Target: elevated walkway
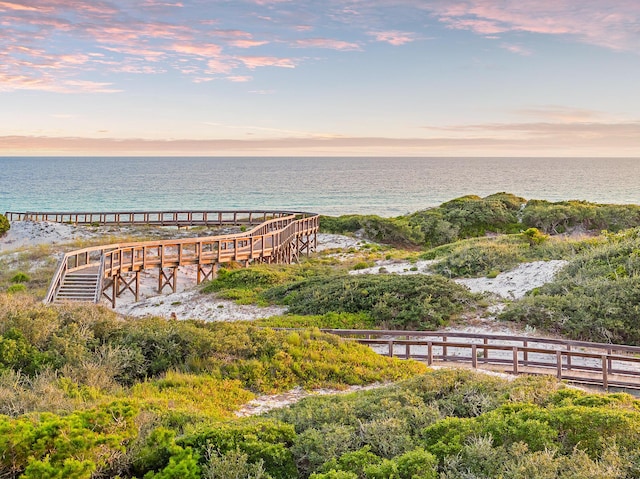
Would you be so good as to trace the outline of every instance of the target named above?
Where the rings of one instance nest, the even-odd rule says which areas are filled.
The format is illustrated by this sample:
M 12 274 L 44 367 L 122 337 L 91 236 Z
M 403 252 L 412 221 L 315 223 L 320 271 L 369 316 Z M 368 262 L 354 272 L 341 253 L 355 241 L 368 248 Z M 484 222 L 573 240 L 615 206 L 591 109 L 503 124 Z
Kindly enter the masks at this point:
M 129 292 L 139 299 L 139 276 L 141 271 L 152 269 L 158 270 L 158 294 L 168 287 L 175 293 L 179 266 L 197 266 L 197 283 L 214 278 L 219 266 L 230 263 L 238 263 L 245 266 L 255 262 L 272 263 L 293 263 L 303 254 L 308 255 L 316 249 L 320 215 L 305 212 L 245 210 L 229 211 L 213 210 L 208 211 L 119 212 L 7 212 L 5 216 L 12 221 L 44 221 L 88 225 L 218 226 L 236 225 L 253 228 L 241 233 L 173 240 L 163 240 L 106 245 L 80 249 L 65 254 L 52 280 L 44 302 L 81 301 L 99 302 L 105 296 L 114 308 L 118 297 Z

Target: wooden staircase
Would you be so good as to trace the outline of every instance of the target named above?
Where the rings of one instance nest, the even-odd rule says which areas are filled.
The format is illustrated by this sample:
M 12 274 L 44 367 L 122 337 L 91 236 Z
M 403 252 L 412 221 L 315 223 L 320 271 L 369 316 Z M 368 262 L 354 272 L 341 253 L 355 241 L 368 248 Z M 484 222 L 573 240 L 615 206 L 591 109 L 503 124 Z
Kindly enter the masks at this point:
M 56 294 L 53 302 L 57 304 L 65 302 L 96 302 L 96 298 L 100 298 L 99 293 L 100 284 L 98 271 L 84 270 L 80 272 L 67 273 L 64 277 L 61 285 Z

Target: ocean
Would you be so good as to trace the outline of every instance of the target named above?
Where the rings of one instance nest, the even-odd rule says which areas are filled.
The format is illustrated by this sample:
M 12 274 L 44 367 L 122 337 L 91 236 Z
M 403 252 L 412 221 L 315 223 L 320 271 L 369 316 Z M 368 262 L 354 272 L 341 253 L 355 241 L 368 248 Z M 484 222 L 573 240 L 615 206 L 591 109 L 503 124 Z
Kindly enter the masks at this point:
M 0 212 L 11 211 L 112 211 L 224 209 L 279 209 L 307 211 L 330 215 L 354 213 L 396 216 L 426 208 L 463 195 L 472 194 L 483 196 L 504 191 L 531 199 L 561 200 L 576 199 L 605 203 L 640 203 L 640 158 L 338 158 L 128 157 L 0 157 Z

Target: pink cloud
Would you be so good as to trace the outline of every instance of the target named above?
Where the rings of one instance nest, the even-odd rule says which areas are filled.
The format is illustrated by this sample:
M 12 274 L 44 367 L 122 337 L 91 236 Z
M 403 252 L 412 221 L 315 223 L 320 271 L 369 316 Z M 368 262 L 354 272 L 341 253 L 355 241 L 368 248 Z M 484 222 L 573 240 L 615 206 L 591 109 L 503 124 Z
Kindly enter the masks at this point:
M 520 45 L 510 44 L 502 44 L 501 47 L 502 48 L 512 53 L 513 53 L 524 56 L 530 56 L 532 53 L 532 51 Z
M 270 43 L 267 41 L 247 40 L 241 39 L 243 40 L 234 40 L 229 42 L 229 45 L 239 48 L 248 48 L 260 46 Z
M 237 58 L 248 68 L 253 70 L 258 67 L 264 67 L 269 66 L 285 68 L 295 68 L 295 63 L 293 59 L 289 58 L 284 58 L 265 56 L 241 56 Z
M 212 59 L 207 62 L 207 73 L 212 74 L 223 74 L 227 75 L 231 73 L 236 65 L 228 61 L 224 61 L 217 59 Z
M 620 0 L 611 4 L 602 0 L 539 0 L 535 2 L 524 2 L 520 0 L 438 0 L 419 7 L 430 11 L 443 23 L 451 28 L 469 30 L 482 35 L 491 35 L 509 32 L 525 32 L 554 35 L 570 35 L 583 42 L 617 50 L 637 50 L 640 46 L 640 37 L 637 30 L 637 25 L 640 20 L 640 3 L 635 0 Z
M 38 11 L 38 8 L 20 4 L 11 2 L 4 2 L 0 1 L 0 10 L 25 11 Z
M 232 38 L 239 39 L 237 38 L 246 39 L 252 39 L 253 35 L 248 32 L 240 30 L 219 30 L 212 31 L 213 34 L 224 37 L 228 38 Z
M 377 41 L 384 42 L 388 43 L 395 46 L 400 46 L 412 42 L 416 40 L 415 34 L 406 32 L 392 30 L 388 31 L 371 32 L 368 34 L 374 36 Z
M 219 45 L 211 44 L 175 44 L 170 48 L 175 52 L 206 57 L 215 57 L 221 54 L 222 49 Z
M 312 38 L 310 39 L 306 39 L 296 40 L 293 45 L 300 48 L 320 48 L 337 50 L 342 51 L 348 51 L 361 50 L 361 46 L 356 43 L 324 38 Z
M 227 76 L 226 79 L 233 82 L 248 82 L 252 80 L 252 76 L 242 75 L 238 75 L 234 76 Z

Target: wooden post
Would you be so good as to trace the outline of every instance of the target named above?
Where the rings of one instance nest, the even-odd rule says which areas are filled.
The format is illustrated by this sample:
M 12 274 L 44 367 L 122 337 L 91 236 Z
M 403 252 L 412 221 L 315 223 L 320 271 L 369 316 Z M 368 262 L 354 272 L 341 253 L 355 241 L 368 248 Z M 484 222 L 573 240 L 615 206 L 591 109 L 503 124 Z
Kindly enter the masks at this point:
M 177 283 L 178 267 L 174 267 L 173 269 L 172 276 L 172 289 L 173 293 L 176 293 L 177 289 Z
M 571 364 L 571 358 L 572 360 L 571 351 L 571 345 L 569 344 L 567 344 L 567 353 L 568 351 L 566 362 L 567 370 L 571 370 L 572 369 Z
M 433 362 L 433 344 L 430 340 L 428 343 L 427 362 L 428 365 L 431 366 Z
M 472 367 L 475 369 L 477 369 L 477 348 L 476 344 L 472 344 L 472 348 L 471 352 L 472 356 L 471 357 Z
M 560 380 L 562 379 L 562 351 L 558 350 L 556 352 L 556 359 L 557 375 L 557 379 Z
M 135 274 L 135 301 L 137 302 L 139 301 L 140 281 L 140 271 L 136 271 Z
M 443 361 L 446 361 L 447 359 L 447 346 L 445 345 L 442 346 L 443 357 Z M 443 343 L 445 343 L 447 342 L 447 338 L 448 337 L 444 336 L 442 338 Z
M 406 344 L 405 347 L 405 359 L 410 359 L 411 355 L 410 354 L 410 344 Z
M 118 280 L 119 276 L 117 273 L 114 277 L 113 275 L 112 284 L 112 299 L 111 297 L 112 303 L 112 308 L 115 309 L 116 305 L 116 300 L 118 288 Z
M 602 375 L 603 387 L 605 391 L 608 391 L 608 359 L 607 355 L 602 355 Z
M 393 357 L 394 355 L 394 351 L 393 344 L 394 346 L 393 340 L 389 340 L 388 343 L 388 355 L 389 357 Z
M 483 358 L 485 363 L 488 363 L 488 349 L 485 347 L 483 350 L 483 354 L 484 358 Z M 483 338 L 483 344 L 486 346 L 488 343 L 488 338 L 484 337 L 486 338 Z
M 523 342 L 523 349 L 524 347 L 523 354 L 523 365 L 526 367 L 528 364 L 528 349 L 527 351 L 528 346 L 528 342 L 529 341 L 525 340 Z
M 513 348 L 513 374 L 517 375 L 518 373 L 518 348 L 519 347 L 515 346 Z

